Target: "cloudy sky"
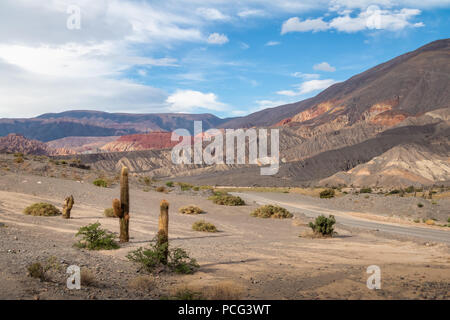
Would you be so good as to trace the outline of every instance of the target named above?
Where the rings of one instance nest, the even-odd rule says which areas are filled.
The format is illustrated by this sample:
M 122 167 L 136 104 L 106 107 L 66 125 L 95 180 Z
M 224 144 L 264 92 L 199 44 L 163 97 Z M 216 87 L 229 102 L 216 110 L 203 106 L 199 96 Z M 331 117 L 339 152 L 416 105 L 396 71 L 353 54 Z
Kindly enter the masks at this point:
M 450 0 L 287 0 L 283 1 L 263 0 L 49 0 L 0 0 L 0 117 L 31 117 L 47 112 L 57 112 L 76 109 L 116 112 L 164 112 L 213 113 L 222 117 L 245 115 L 258 110 L 304 99 L 314 95 L 336 82 L 342 81 L 375 65 L 435 40 L 449 37 L 450 25 Z

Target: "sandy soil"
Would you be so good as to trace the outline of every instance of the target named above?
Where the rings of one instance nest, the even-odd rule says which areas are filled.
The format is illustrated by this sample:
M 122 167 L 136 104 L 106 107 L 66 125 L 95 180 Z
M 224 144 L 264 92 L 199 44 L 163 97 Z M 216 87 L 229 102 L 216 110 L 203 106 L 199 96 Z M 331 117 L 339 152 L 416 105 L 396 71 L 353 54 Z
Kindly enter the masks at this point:
M 241 298 L 258 299 L 449 299 L 450 285 L 450 248 L 443 244 L 416 242 L 390 238 L 360 230 L 337 225 L 338 236 L 330 239 L 313 239 L 298 236 L 309 229 L 305 225 L 309 220 L 297 213 L 294 219 L 284 220 L 259 219 L 248 216 L 256 206 L 226 207 L 213 204 L 204 195 L 191 192 L 185 194 L 146 192 L 136 189 L 131 190 L 131 218 L 130 229 L 131 241 L 117 250 L 94 252 L 72 248 L 78 227 L 99 221 L 103 227 L 115 232 L 119 229 L 117 219 L 103 217 L 103 211 L 119 193 L 117 188 L 99 188 L 87 183 L 47 177 L 13 174 L 0 175 L 0 222 L 6 225 L 0 228 L 0 298 L 7 299 L 142 299 L 158 299 L 169 294 L 174 287 L 186 284 L 202 288 L 223 281 L 231 281 L 243 290 Z M 156 233 L 160 201 L 164 198 L 170 202 L 170 245 L 185 248 L 202 266 L 195 275 L 174 275 L 162 273 L 153 276 L 153 289 L 142 292 L 129 288 L 129 281 L 140 275 L 139 268 L 124 257 L 128 252 L 149 242 Z M 33 217 L 24 215 L 22 211 L 27 205 L 40 201 L 47 201 L 61 207 L 63 198 L 71 193 L 75 198 L 75 206 L 72 212 L 73 219 L 65 220 L 60 217 Z M 89 268 L 96 278 L 96 284 L 77 290 L 67 290 L 65 270 L 71 264 Z M 33 262 L 46 260 L 54 256 L 61 265 L 61 270 L 53 271 L 49 281 L 44 282 L 28 277 L 26 267 Z M 369 290 L 366 286 L 367 275 L 366 268 L 370 265 L 377 265 L 381 268 L 382 290 Z M 192 222 L 203 219 L 216 225 L 220 231 L 214 235 L 191 230 Z M 178 207 L 195 203 L 207 213 L 200 216 L 186 216 L 178 213 Z

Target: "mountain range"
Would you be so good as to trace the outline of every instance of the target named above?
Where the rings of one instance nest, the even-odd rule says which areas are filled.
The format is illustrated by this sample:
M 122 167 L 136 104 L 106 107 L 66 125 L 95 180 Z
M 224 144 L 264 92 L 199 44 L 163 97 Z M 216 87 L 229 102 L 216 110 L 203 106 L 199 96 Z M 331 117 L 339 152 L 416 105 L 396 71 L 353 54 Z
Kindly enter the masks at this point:
M 47 143 L 50 148 L 70 149 L 79 152 L 87 151 L 120 152 L 116 155 L 86 155 L 84 160 L 96 168 L 96 161 L 101 161 L 101 169 L 115 169 L 120 164 L 128 163 L 136 173 L 163 176 L 180 176 L 186 179 L 205 184 L 256 185 L 341 184 L 367 185 L 388 184 L 430 184 L 450 181 L 449 162 L 450 148 L 449 144 L 450 76 L 450 39 L 436 41 L 374 67 L 343 82 L 335 84 L 314 97 L 295 103 L 267 109 L 243 117 L 222 119 L 210 114 L 124 114 L 93 111 L 70 111 L 52 114 L 46 114 L 30 119 L 0 119 L 0 136 L 12 133 L 18 133 Z M 211 167 L 197 166 L 176 167 L 170 163 L 166 148 L 173 146 L 168 132 L 178 128 L 192 129 L 194 120 L 202 120 L 204 130 L 214 127 L 223 128 L 275 127 L 280 129 L 280 143 L 282 163 L 278 174 L 270 177 L 259 177 L 259 169 L 246 166 L 230 166 L 220 165 Z M 165 161 L 155 161 L 159 157 Z

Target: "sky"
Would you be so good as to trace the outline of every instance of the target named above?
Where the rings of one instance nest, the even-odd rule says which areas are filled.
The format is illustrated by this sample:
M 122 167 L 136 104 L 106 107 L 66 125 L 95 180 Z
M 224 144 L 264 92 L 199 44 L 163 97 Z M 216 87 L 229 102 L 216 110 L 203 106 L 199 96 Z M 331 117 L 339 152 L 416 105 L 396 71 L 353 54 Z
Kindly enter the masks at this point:
M 211 113 L 223 118 L 241 116 L 266 108 L 299 101 L 315 95 L 335 83 L 345 80 L 378 64 L 438 39 L 448 38 L 450 33 L 450 0 L 306 0 L 300 1 L 246 0 L 94 0 L 0 0 L 0 118 L 32 117 L 45 113 L 72 110 L 97 110 L 111 112 L 150 113 Z

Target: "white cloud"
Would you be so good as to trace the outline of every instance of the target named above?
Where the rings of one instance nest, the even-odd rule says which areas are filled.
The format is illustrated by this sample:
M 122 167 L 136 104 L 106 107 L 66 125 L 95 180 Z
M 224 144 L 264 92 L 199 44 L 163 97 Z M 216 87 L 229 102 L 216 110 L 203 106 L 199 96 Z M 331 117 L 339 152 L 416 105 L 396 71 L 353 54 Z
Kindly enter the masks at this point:
M 267 46 L 276 46 L 281 44 L 280 42 L 276 41 L 269 41 L 264 45 Z
M 306 81 L 296 86 L 298 90 L 282 90 L 277 92 L 277 94 L 282 95 L 294 97 L 294 96 L 298 96 L 310 93 L 316 91 L 323 90 L 336 83 L 336 81 L 332 79 L 326 79 L 320 80 L 314 79 L 316 80 L 312 80 Z
M 267 13 L 263 10 L 259 9 L 248 9 L 238 12 L 238 16 L 242 18 L 257 17 L 265 16 L 266 14 Z
M 207 20 L 229 20 L 230 18 L 229 16 L 225 15 L 217 9 L 213 8 L 198 8 L 197 11 L 197 13 Z
M 388 10 L 382 9 L 375 5 L 370 5 L 356 15 L 352 15 L 352 10 L 343 10 L 338 12 L 339 15 L 329 21 L 324 21 L 323 17 L 313 19 L 301 20 L 297 17 L 290 18 L 283 23 L 281 34 L 285 34 L 291 32 L 315 32 L 333 30 L 350 33 L 366 30 L 371 30 L 375 29 L 380 30 L 397 31 L 408 27 L 415 28 L 424 26 L 423 22 L 411 22 L 412 19 L 421 14 L 420 9 L 413 9 L 405 8 L 397 10 L 392 9 Z
M 166 101 L 169 105 L 169 110 L 173 112 L 190 112 L 198 108 L 203 109 L 217 111 L 223 111 L 226 106 L 226 104 L 219 102 L 217 96 L 213 93 L 203 93 L 198 91 L 190 90 L 178 90 L 168 97 Z
M 59 112 L 71 109 L 85 109 L 124 112 L 163 112 L 167 94 L 162 90 L 146 85 L 138 84 L 126 79 L 117 80 L 105 77 L 66 77 L 29 72 L 18 67 L 6 63 L 0 59 L 0 99 L 0 114 L 5 117 L 32 117 L 47 112 Z
M 323 18 L 309 19 L 302 21 L 298 17 L 294 17 L 289 19 L 283 23 L 281 33 L 282 35 L 291 32 L 306 32 L 310 31 L 315 32 L 328 30 L 329 26 L 327 22 L 323 21 Z
M 321 77 L 320 76 L 319 74 L 309 74 L 300 72 L 296 72 L 291 74 L 293 77 L 300 78 L 307 80 L 317 79 Z
M 313 66 L 313 69 L 319 71 L 331 72 L 335 72 L 336 70 L 336 68 L 331 66 L 330 64 L 326 62 L 322 62 L 322 63 L 317 64 Z
M 248 43 L 242 42 L 240 44 L 241 49 L 246 50 L 250 48 L 250 45 L 246 44 Z
M 209 44 L 213 44 L 222 45 L 228 42 L 230 42 L 229 41 L 228 37 L 225 34 L 213 33 L 211 34 L 210 34 L 207 41 Z

